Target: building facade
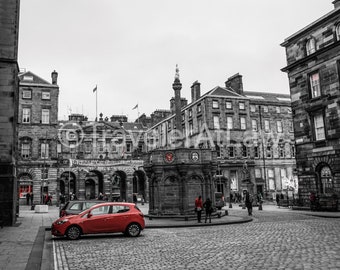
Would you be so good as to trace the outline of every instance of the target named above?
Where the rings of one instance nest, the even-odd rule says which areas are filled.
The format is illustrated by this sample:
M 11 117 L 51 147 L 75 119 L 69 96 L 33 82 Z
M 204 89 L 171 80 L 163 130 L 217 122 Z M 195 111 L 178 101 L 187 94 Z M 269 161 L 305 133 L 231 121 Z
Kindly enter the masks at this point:
M 309 205 L 309 193 L 314 192 L 320 199 L 320 205 L 327 209 L 335 209 L 337 200 L 340 194 L 340 92 L 339 88 L 340 80 L 340 0 L 333 1 L 334 9 L 325 15 L 289 37 L 281 44 L 286 49 L 287 65 L 282 70 L 288 74 L 292 104 L 297 155 L 296 154 L 299 189 L 302 201 L 305 205 Z
M 148 151 L 154 151 L 158 149 L 168 149 L 182 147 L 189 149 L 209 149 L 216 152 L 217 167 L 213 176 L 213 192 L 221 192 L 225 198 L 230 198 L 230 193 L 235 199 L 235 195 L 242 195 L 244 189 L 254 194 L 260 193 L 269 200 L 277 193 L 283 193 L 287 195 L 288 191 L 297 190 L 297 181 L 295 175 L 295 147 L 292 121 L 291 104 L 289 95 L 269 93 L 244 91 L 241 75 L 237 74 L 227 79 L 225 87 L 218 86 L 201 96 L 200 82 L 195 81 L 191 88 L 192 100 L 189 104 L 181 104 L 180 117 L 180 124 L 175 120 L 177 116 L 173 115 L 161 121 L 149 129 L 146 145 Z M 176 125 L 181 125 L 181 133 L 176 129 Z
M 58 107 L 59 87 L 57 84 L 58 73 L 54 71 L 51 73 L 52 81 L 51 83 L 43 79 L 31 72 L 27 71 L 19 74 L 20 85 L 19 90 L 18 121 L 18 152 L 17 156 L 18 160 L 17 165 L 18 193 L 20 203 L 31 203 L 31 196 L 33 194 L 32 203 L 37 204 L 44 203 L 44 195 L 51 193 L 56 199 L 57 177 L 57 155 L 56 150 L 58 139 Z
M 73 197 L 80 199 L 95 199 L 105 194 L 109 200 L 117 200 L 132 201 L 134 196 L 140 198 L 148 199 L 148 189 L 146 177 L 143 168 L 143 163 L 140 158 L 143 151 L 144 127 L 138 123 L 129 123 L 125 115 L 114 115 L 110 118 L 101 116 L 97 121 L 90 121 L 82 114 L 71 114 L 68 121 L 58 121 L 58 107 L 59 87 L 57 83 L 58 73 L 54 71 L 51 74 L 51 83 L 28 71 L 19 74 L 20 85 L 19 89 L 18 122 L 17 170 L 18 196 L 21 204 L 45 204 L 46 195 L 52 196 L 52 203 L 58 204 L 61 200 L 67 200 Z
M 18 51 L 19 14 L 20 0 L 3 0 L 0 6 L 0 47 L 0 220 L 5 225 L 13 225 L 16 220 L 16 215 L 18 211 L 17 204 L 17 193 L 15 165 L 16 142 L 17 136 L 16 132 L 17 114 L 16 114 L 18 90 L 18 74 L 19 70 L 17 61 Z

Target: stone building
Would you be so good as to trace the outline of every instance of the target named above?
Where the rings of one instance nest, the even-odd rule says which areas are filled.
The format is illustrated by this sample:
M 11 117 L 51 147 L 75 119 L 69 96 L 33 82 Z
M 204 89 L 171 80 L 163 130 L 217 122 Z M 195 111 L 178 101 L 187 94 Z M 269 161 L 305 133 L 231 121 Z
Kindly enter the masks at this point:
M 17 172 L 19 200 L 21 204 L 27 203 L 26 199 L 33 193 L 33 204 L 39 204 L 43 203 L 43 194 L 50 194 L 56 199 L 57 167 L 57 155 L 56 150 L 58 138 L 57 129 L 58 131 L 58 107 L 59 87 L 57 84 L 58 74 L 55 70 L 51 73 L 52 81 L 51 83 L 28 71 L 19 74 L 20 85 L 19 90 L 18 119 L 18 137 Z
M 299 190 L 303 204 L 309 204 L 309 193 L 314 192 L 319 196 L 321 206 L 327 209 L 336 208 L 336 199 L 340 194 L 340 92 L 339 88 L 340 80 L 340 0 L 333 1 L 334 9 L 320 18 L 288 37 L 281 45 L 286 48 L 287 66 L 281 70 L 287 72 L 289 80 L 296 144 L 296 150 L 297 170 L 299 182 Z
M 175 149 L 182 147 L 189 149 L 205 149 L 216 152 L 211 161 L 216 162 L 216 167 L 212 168 L 213 186 L 210 196 L 213 196 L 215 192 L 221 192 L 225 198 L 229 198 L 231 194 L 241 195 L 245 189 L 254 194 L 260 193 L 267 198 L 271 199 L 277 193 L 283 193 L 287 196 L 288 190 L 297 190 L 297 183 L 294 172 L 295 166 L 295 149 L 292 123 L 291 104 L 289 95 L 271 93 L 244 91 L 242 77 L 239 73 L 227 79 L 224 87 L 218 86 L 201 96 L 201 87 L 198 81 L 194 82 L 191 88 L 192 103 L 186 104 L 180 103 L 180 124 L 176 123 L 176 115 L 174 114 L 161 121 L 149 129 L 146 145 L 148 151 Z M 181 124 L 181 132 L 175 127 Z M 187 174 L 192 173 L 189 167 Z
M 13 225 L 16 220 L 16 215 L 18 210 L 17 205 L 17 191 L 15 170 L 16 132 L 17 114 L 16 114 L 18 90 L 18 74 L 19 70 L 17 58 L 18 54 L 19 11 L 20 0 L 2 0 L 0 7 L 0 83 L 0 220 L 5 225 Z
M 67 197 L 71 193 L 75 195 L 79 199 L 94 199 L 98 197 L 100 193 L 113 200 L 133 201 L 133 197 L 148 200 L 148 183 L 143 168 L 143 162 L 140 158 L 144 147 L 144 127 L 138 123 L 121 122 L 122 118 L 117 116 L 113 116 L 109 118 L 115 122 L 108 121 L 108 117 L 103 118 L 102 113 L 97 121 L 89 121 L 80 115 L 71 115 L 68 121 L 60 121 L 58 131 L 58 140 L 57 153 L 59 158 L 57 186 L 57 192 Z M 120 121 L 116 121 L 119 117 Z

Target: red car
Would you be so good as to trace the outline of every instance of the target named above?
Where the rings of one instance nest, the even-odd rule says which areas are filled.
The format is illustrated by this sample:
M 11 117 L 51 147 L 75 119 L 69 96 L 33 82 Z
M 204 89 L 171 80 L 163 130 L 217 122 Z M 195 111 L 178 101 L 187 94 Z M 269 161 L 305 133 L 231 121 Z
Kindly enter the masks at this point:
M 121 232 L 128 236 L 137 237 L 145 227 L 145 222 L 143 213 L 140 210 L 134 203 L 116 202 L 109 202 L 105 203 L 102 203 L 95 205 L 88 209 L 76 215 L 65 216 L 58 219 L 52 224 L 51 233 L 55 236 L 66 236 L 72 240 L 78 239 L 82 235 L 86 234 L 109 233 L 116 233 Z

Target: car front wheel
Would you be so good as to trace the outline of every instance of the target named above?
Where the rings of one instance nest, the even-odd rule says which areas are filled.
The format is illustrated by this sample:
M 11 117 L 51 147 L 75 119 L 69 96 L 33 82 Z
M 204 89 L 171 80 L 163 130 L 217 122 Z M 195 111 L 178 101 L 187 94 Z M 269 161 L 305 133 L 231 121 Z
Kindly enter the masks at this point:
M 134 223 L 130 224 L 129 224 L 126 230 L 126 235 L 130 236 L 131 237 L 135 237 L 139 236 L 140 232 L 141 232 L 141 228 L 138 224 Z
M 79 238 L 81 234 L 81 231 L 79 227 L 75 226 L 71 226 L 71 227 L 67 229 L 66 236 L 71 240 L 75 240 Z

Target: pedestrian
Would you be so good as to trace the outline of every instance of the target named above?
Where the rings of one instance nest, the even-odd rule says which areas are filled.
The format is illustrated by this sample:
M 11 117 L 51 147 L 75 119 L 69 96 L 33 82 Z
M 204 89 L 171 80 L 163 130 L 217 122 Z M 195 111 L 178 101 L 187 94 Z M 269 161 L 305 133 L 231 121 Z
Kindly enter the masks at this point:
M 100 191 L 98 198 L 98 200 L 103 200 L 103 195 Z
M 246 194 L 245 201 L 245 205 L 248 211 L 248 215 L 251 216 L 252 216 L 252 208 L 253 200 L 253 196 L 247 192 Z
M 26 202 L 28 206 L 30 202 L 30 193 L 26 193 Z
M 31 206 L 33 205 L 33 193 L 31 192 L 30 194 Z
M 309 198 L 310 202 L 310 207 L 311 211 L 317 210 L 316 209 L 316 197 L 314 192 L 310 192 Z
M 205 223 L 207 223 L 207 219 L 209 218 L 209 223 L 211 223 L 211 215 L 213 211 L 212 202 L 210 199 L 211 198 L 207 198 L 203 205 L 203 206 L 205 209 Z
M 201 223 L 201 216 L 203 205 L 202 198 L 200 195 L 199 197 L 195 199 L 195 210 L 197 214 L 197 217 L 198 223 Z
M 280 208 L 280 196 L 277 192 L 276 194 L 276 202 L 278 207 Z

